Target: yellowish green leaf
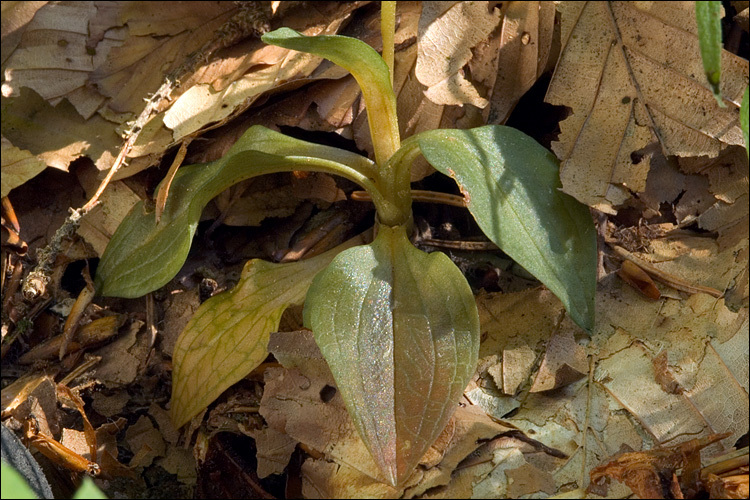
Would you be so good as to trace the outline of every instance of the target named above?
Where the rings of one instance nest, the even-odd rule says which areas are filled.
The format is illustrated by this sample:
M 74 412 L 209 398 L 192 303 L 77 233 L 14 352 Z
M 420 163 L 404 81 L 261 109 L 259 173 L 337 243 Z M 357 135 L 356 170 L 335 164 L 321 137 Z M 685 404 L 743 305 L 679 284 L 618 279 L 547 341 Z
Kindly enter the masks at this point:
M 221 393 L 256 368 L 268 355 L 267 346 L 270 333 L 277 331 L 282 314 L 288 306 L 302 304 L 313 277 L 331 261 L 339 251 L 362 242 L 361 238 L 355 238 L 329 251 L 307 260 L 283 264 L 275 264 L 256 259 L 249 261 L 244 267 L 240 281 L 232 290 L 215 296 L 203 303 L 182 332 L 175 346 L 173 357 L 173 381 L 170 414 L 175 427 L 180 427 L 215 400 Z

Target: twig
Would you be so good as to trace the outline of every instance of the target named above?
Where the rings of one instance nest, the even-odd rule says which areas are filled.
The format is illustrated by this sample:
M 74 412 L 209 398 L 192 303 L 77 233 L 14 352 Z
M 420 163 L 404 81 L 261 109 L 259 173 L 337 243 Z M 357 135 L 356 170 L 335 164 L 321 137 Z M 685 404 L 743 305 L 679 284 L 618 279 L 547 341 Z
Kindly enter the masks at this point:
M 418 202 L 440 203 L 442 204 L 464 208 L 468 205 L 466 205 L 465 197 L 461 196 L 425 190 L 411 190 L 411 194 L 413 201 Z M 365 191 L 353 191 L 350 196 L 353 201 L 373 201 L 369 193 Z

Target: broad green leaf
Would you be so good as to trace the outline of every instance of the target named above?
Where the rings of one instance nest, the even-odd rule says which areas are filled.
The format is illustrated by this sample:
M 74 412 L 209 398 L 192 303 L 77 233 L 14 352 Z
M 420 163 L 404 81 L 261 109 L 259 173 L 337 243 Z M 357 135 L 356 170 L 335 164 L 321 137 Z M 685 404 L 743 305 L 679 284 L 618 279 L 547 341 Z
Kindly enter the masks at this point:
M 370 130 L 377 163 L 382 166 L 399 147 L 400 141 L 396 109 L 396 100 L 392 87 L 388 67 L 379 54 L 370 46 L 358 39 L 342 36 L 323 36 L 307 37 L 289 28 L 281 28 L 265 34 L 261 38 L 266 43 L 323 57 L 342 67 L 351 73 L 357 81 L 362 91 L 366 106 Z
M 96 276 L 97 291 L 102 295 L 134 298 L 159 288 L 175 276 L 185 261 L 202 211 L 206 204 L 223 190 L 238 182 L 257 175 L 293 170 L 322 171 L 343 176 L 360 184 L 372 193 L 376 190 L 367 176 L 358 170 L 372 167 L 371 162 L 355 154 L 286 137 L 259 127 L 251 127 L 224 157 L 213 162 L 182 167 L 174 178 L 161 220 L 157 223 L 152 209 L 146 209 L 143 202 L 136 204 L 112 237 L 101 259 Z M 354 167 L 345 165 L 336 160 L 350 161 Z M 334 159 L 312 157 L 307 154 L 326 156 Z M 270 153 L 255 150 L 264 149 Z
M 700 48 L 705 74 L 710 85 L 715 98 L 721 107 L 726 107 L 721 96 L 720 87 L 722 40 L 722 32 L 721 25 L 722 7 L 720 1 L 697 1 L 695 7 Z
M 180 427 L 205 408 L 224 391 L 256 368 L 268 355 L 267 346 L 270 333 L 278 330 L 280 318 L 288 306 L 302 304 L 313 277 L 328 264 L 340 251 L 362 242 L 361 238 L 357 237 L 325 253 L 307 260 L 283 264 L 275 264 L 256 259 L 250 261 L 245 265 L 239 282 L 232 290 L 212 297 L 201 305 L 178 338 L 173 355 L 173 385 L 170 412 L 174 426 Z
M 510 127 L 490 125 L 470 130 L 437 130 L 424 132 L 410 139 L 403 147 L 408 148 L 416 141 L 428 162 L 439 171 L 455 179 L 466 199 L 468 207 L 484 233 L 506 253 L 543 283 L 560 298 L 574 321 L 590 333 L 594 324 L 597 251 L 595 230 L 588 208 L 562 192 L 557 161 L 552 154 L 527 135 Z
M 34 491 L 19 471 L 18 471 L 10 465 L 6 463 L 4 458 L 1 465 L 2 469 L 2 479 L 1 483 L 2 498 L 27 499 L 34 499 L 38 498 Z
M 105 499 L 109 498 L 97 487 L 92 478 L 87 476 L 83 478 L 80 486 L 76 491 L 72 498 L 75 499 Z
M 749 129 L 749 124 L 750 116 L 749 118 L 750 108 L 750 98 L 749 94 L 750 88 L 746 87 L 741 105 L 740 112 L 740 122 L 743 133 L 746 151 L 750 157 Z
M 393 228 L 381 225 L 374 243 L 344 251 L 335 258 L 329 267 L 316 276 L 308 293 L 304 310 L 304 325 L 312 329 L 317 343 L 331 370 L 358 431 L 387 480 L 394 485 L 400 484 L 408 477 L 447 423 L 476 366 L 479 344 L 479 323 L 475 301 L 468 284 L 458 268 L 442 253 L 427 254 L 415 248 L 407 239 L 404 226 Z

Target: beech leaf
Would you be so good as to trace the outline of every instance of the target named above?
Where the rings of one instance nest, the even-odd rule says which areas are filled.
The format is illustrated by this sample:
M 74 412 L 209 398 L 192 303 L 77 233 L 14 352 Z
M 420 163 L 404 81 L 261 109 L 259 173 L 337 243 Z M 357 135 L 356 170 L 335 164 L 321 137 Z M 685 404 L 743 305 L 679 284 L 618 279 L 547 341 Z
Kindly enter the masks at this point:
M 356 170 L 335 160 L 348 161 L 362 169 L 369 168 L 372 162 L 356 154 L 287 137 L 258 126 L 250 128 L 232 147 L 225 156 L 213 162 L 182 167 L 176 174 L 161 218 L 158 224 L 152 210 L 147 210 L 143 202 L 136 204 L 114 234 L 101 259 L 96 276 L 97 291 L 102 295 L 132 298 L 141 296 L 162 286 L 175 276 L 185 261 L 202 211 L 206 204 L 223 190 L 238 182 L 257 175 L 293 170 L 319 171 L 340 175 L 367 186 L 367 178 Z
M 442 253 L 427 254 L 415 248 L 407 239 L 405 228 L 381 225 L 374 243 L 343 251 L 314 279 L 305 304 L 304 324 L 313 330 L 316 341 L 332 372 L 356 428 L 385 477 L 393 485 L 400 484 L 408 477 L 447 423 L 462 393 L 474 372 L 479 348 L 479 324 L 475 301 L 468 284 L 458 268 Z
M 594 325 L 594 302 L 596 287 L 597 246 L 593 223 L 588 209 L 560 190 L 558 163 L 552 154 L 524 133 L 510 127 L 490 125 L 469 130 L 438 130 L 424 132 L 414 137 L 427 161 L 439 171 L 454 178 L 463 192 L 469 209 L 485 234 L 506 253 L 548 287 L 563 303 L 574 321 L 590 333 Z
M 562 2 L 561 36 L 564 45 L 545 99 L 548 103 L 570 107 L 572 112 L 560 125 L 559 141 L 550 145 L 561 162 L 561 178 L 565 192 L 591 207 L 612 214 L 635 193 L 644 193 L 651 165 L 650 148 L 657 143 L 665 155 L 716 157 L 724 148 L 743 143 L 738 110 L 748 76 L 748 61 L 725 50 L 721 51 L 721 79 L 719 89 L 726 108 L 719 107 L 701 61 L 694 2 Z
M 283 311 L 291 305 L 301 305 L 314 276 L 330 262 L 338 252 L 362 241 L 357 237 L 321 255 L 302 261 L 280 264 L 254 259 L 246 263 L 239 282 L 232 290 L 212 297 L 201 305 L 184 329 L 176 343 L 173 355 L 173 386 L 170 411 L 174 426 L 180 427 L 215 400 L 221 393 L 256 368 L 268 355 L 267 345 L 270 333 L 277 331 Z

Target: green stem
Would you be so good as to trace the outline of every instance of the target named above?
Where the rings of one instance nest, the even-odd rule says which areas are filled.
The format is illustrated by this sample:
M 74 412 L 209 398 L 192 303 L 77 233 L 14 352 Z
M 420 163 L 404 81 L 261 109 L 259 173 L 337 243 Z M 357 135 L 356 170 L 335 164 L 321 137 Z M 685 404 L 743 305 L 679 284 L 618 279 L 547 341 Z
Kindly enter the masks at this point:
M 340 176 L 348 179 L 362 186 L 371 196 L 376 209 L 380 215 L 381 220 L 393 221 L 401 219 L 401 211 L 392 200 L 387 197 L 375 182 L 362 173 L 355 169 L 337 162 L 320 158 L 301 156 L 287 156 L 287 158 L 297 161 L 307 163 L 310 167 L 309 171 L 317 171 Z
M 389 70 L 391 85 L 393 85 L 394 77 L 394 41 L 395 25 L 396 5 L 396 1 L 381 1 L 381 25 L 382 47 L 382 56 Z

